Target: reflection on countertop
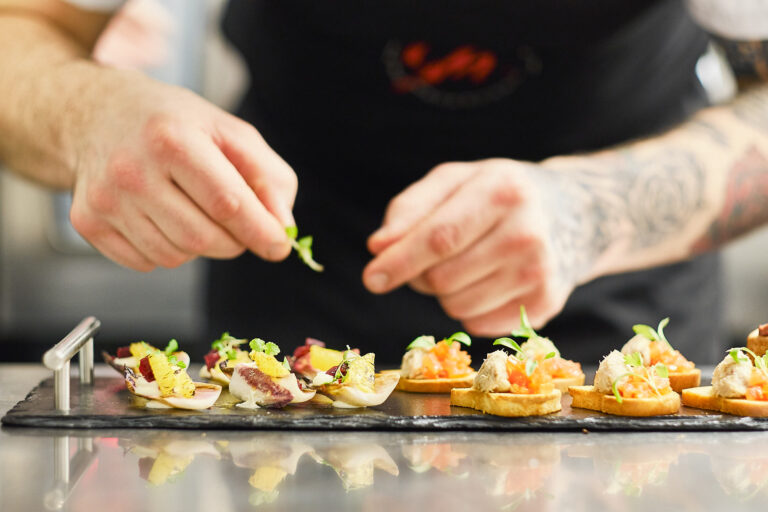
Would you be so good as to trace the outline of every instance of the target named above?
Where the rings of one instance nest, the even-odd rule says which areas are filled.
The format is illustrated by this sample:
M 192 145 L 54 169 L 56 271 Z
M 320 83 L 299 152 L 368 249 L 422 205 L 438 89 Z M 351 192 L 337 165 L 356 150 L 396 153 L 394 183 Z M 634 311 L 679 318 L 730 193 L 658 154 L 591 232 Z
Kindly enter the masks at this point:
M 0 511 L 64 510 L 153 511 L 302 510 L 389 510 L 396 511 L 511 510 L 763 510 L 768 491 L 768 433 L 753 432 L 665 433 L 498 433 L 450 432 L 446 433 L 134 430 L 56 430 L 4 428 L 0 433 Z M 21 386 L 0 364 L 0 414 L 42 375 L 36 369 L 29 385 Z

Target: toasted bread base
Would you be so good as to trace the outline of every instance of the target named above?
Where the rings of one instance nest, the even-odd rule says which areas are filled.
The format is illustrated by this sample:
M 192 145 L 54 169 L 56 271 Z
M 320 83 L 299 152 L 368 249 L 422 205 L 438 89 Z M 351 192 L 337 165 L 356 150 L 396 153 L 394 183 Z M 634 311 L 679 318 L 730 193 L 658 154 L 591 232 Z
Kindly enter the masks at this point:
M 561 410 L 561 392 L 556 389 L 547 394 L 530 394 L 495 393 L 483 392 L 469 388 L 458 389 L 454 387 L 451 391 L 450 401 L 451 405 L 476 409 L 488 414 L 509 417 L 518 417 L 550 414 Z
M 768 349 L 768 337 L 764 336 L 760 336 L 758 329 L 754 329 L 748 336 L 747 341 L 747 347 L 754 352 L 757 356 L 761 356 L 765 354 Z
M 670 386 L 675 392 L 680 393 L 685 389 L 692 388 L 700 386 L 701 376 L 701 370 L 696 368 L 683 372 L 669 372 L 669 378 Z
M 400 391 L 422 393 L 448 393 L 455 388 L 468 388 L 472 386 L 476 373 L 474 372 L 469 375 L 459 378 L 421 379 L 406 379 L 401 377 L 397 385 L 396 389 Z
M 554 387 L 564 394 L 568 392 L 568 388 L 572 386 L 580 386 L 584 384 L 585 380 L 585 375 L 581 374 L 580 376 L 568 378 L 557 378 L 553 379 Z
M 696 408 L 717 411 L 733 415 L 741 416 L 762 417 L 768 417 L 768 402 L 762 401 L 731 398 L 725 398 L 715 395 L 712 386 L 704 386 L 684 390 L 682 394 L 682 401 L 684 405 Z
M 673 414 L 679 411 L 680 405 L 680 396 L 675 392 L 664 395 L 660 398 L 624 398 L 620 404 L 614 395 L 606 395 L 597 391 L 593 386 L 570 386 L 569 392 L 573 399 L 571 407 L 590 409 L 609 414 L 621 416 L 652 416 Z

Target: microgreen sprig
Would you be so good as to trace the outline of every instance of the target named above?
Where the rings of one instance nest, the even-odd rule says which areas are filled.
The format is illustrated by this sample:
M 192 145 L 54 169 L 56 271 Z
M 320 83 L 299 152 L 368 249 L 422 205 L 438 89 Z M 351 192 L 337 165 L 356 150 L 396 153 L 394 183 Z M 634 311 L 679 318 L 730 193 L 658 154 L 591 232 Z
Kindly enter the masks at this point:
M 516 341 L 511 338 L 507 337 L 497 338 L 493 343 L 493 345 L 500 345 L 510 349 L 514 352 L 516 357 L 520 358 L 523 352 L 520 346 Z
M 520 327 L 512 331 L 511 335 L 515 337 L 529 339 L 538 337 L 538 335 L 533 328 L 528 318 L 525 306 L 521 304 L 520 309 Z
M 512 339 L 507 337 L 497 338 L 493 343 L 493 345 L 500 345 L 510 349 L 514 352 L 514 357 L 520 361 L 525 360 L 525 369 L 527 376 L 531 376 L 540 363 L 535 358 L 526 358 L 524 353 L 518 343 Z M 550 352 L 545 355 L 544 359 L 549 359 L 558 355 L 554 352 Z
M 637 324 L 633 326 L 633 330 L 635 333 L 644 337 L 651 341 L 659 341 L 667 345 L 671 350 L 672 347 L 668 340 L 667 340 L 663 330 L 668 324 L 670 320 L 668 317 L 661 320 L 656 330 L 646 324 Z
M 764 374 L 768 379 L 768 352 L 762 356 L 759 356 L 749 348 L 745 347 L 730 348 L 729 355 L 738 363 L 748 361 L 739 357 L 740 351 L 744 351 L 751 356 L 754 362 L 754 366 Z
M 298 230 L 297 226 L 290 226 L 285 228 L 286 233 L 290 240 L 293 248 L 301 260 L 314 271 L 319 272 L 323 271 L 324 267 L 313 259 L 313 254 L 312 250 L 313 238 L 312 236 L 305 236 L 301 238 L 298 238 Z
M 250 341 L 249 345 L 252 350 L 256 352 L 262 352 L 270 356 L 275 356 L 280 353 L 280 349 L 277 344 L 271 342 L 267 342 L 259 338 L 255 338 Z
M 623 398 L 618 389 L 619 382 L 627 377 L 634 375 L 638 376 L 648 384 L 656 395 L 661 399 L 661 394 L 655 382 L 655 377 L 658 376 L 664 378 L 668 378 L 669 374 L 668 369 L 663 363 L 659 363 L 647 369 L 647 375 L 643 375 L 632 371 L 625 373 L 616 378 L 612 384 L 612 390 L 616 399 L 619 404 L 623 403 Z M 637 368 L 643 368 L 643 362 L 642 358 L 638 352 L 623 356 L 625 364 L 632 369 Z
M 177 340 L 175 339 L 171 339 L 164 350 L 165 354 L 169 356 L 175 352 L 178 351 L 179 345 Z
M 436 341 L 434 336 L 422 335 L 414 339 L 406 348 L 407 351 L 417 348 L 430 349 L 436 345 Z M 467 346 L 471 346 L 471 338 L 466 332 L 457 332 L 443 340 L 449 345 L 455 341 Z
M 174 365 L 182 369 L 186 369 L 186 364 L 182 361 L 178 360 L 177 356 L 173 354 L 179 350 L 179 345 L 177 339 L 171 339 L 163 351 L 171 365 Z
M 434 336 L 425 335 L 421 335 L 414 339 L 406 348 L 407 351 L 417 348 L 429 349 L 435 346 L 436 342 Z
M 227 332 L 223 332 L 220 338 L 214 341 L 211 346 L 212 349 L 218 351 L 226 351 L 245 343 L 246 339 L 239 339 L 232 336 Z
M 470 336 L 466 333 L 461 331 L 453 334 L 444 340 L 448 345 L 455 341 L 456 341 L 467 346 L 471 346 L 471 340 Z

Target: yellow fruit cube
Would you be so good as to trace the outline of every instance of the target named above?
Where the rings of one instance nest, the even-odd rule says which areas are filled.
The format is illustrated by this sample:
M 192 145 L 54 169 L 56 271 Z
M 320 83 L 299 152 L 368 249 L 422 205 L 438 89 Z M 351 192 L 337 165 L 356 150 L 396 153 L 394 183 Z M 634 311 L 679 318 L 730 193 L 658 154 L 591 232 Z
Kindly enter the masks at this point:
M 162 352 L 156 352 L 149 355 L 149 363 L 162 396 L 180 396 L 188 398 L 194 396 L 195 388 L 194 383 L 186 372 L 181 369 L 175 369 L 170 363 L 167 356 Z
M 316 345 L 311 345 L 309 350 L 310 358 L 310 363 L 312 367 L 321 372 L 326 372 L 331 368 L 340 364 L 343 358 L 343 352 L 336 350 L 326 348 Z
M 291 372 L 283 366 L 274 356 L 267 355 L 266 353 L 262 352 L 251 351 L 250 355 L 251 359 L 255 362 L 258 369 L 267 375 L 274 378 L 280 378 L 288 375 Z
M 156 349 L 147 343 L 142 341 L 143 342 L 136 342 L 130 344 L 129 349 L 132 356 L 139 360 L 147 356 Z

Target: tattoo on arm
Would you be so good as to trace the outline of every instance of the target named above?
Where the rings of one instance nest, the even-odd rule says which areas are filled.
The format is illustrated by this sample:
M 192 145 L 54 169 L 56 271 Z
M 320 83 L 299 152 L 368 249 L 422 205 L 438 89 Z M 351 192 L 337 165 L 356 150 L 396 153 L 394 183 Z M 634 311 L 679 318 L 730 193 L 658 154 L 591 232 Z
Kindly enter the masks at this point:
M 762 224 L 768 222 L 768 157 L 756 148 L 752 146 L 745 155 L 734 164 L 729 174 L 725 202 L 721 211 L 705 235 L 692 248 L 697 254 L 717 247 L 732 239 L 742 235 Z
M 733 105 L 733 112 L 736 117 L 750 125 L 768 134 L 768 86 L 764 86 L 741 94 Z
M 622 151 L 602 162 L 602 170 L 578 169 L 567 175 L 551 175 L 546 189 L 552 194 L 549 201 L 567 214 L 557 217 L 558 225 L 550 226 L 550 238 L 560 258 L 558 262 L 560 274 L 571 282 L 578 283 L 590 274 L 592 265 L 617 240 L 630 238 L 630 248 L 640 250 L 652 247 L 678 235 L 704 206 L 704 183 L 706 178 L 704 169 L 692 154 L 682 149 L 668 149 L 650 158 L 640 159 L 630 151 Z

